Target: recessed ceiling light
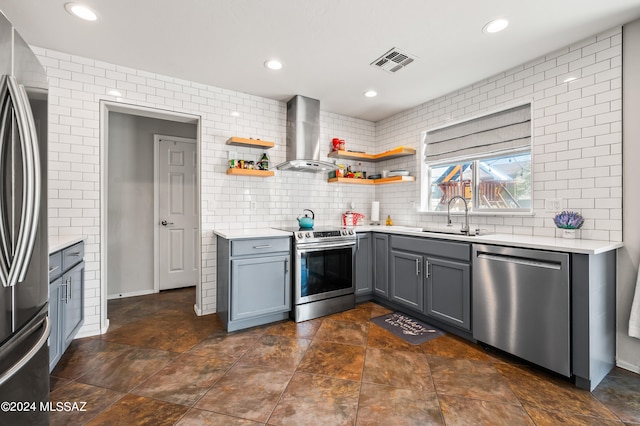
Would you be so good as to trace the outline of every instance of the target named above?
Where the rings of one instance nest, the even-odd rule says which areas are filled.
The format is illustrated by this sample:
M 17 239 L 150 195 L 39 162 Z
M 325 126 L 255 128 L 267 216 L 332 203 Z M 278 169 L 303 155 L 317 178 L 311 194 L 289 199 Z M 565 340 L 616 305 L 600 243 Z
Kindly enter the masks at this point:
M 75 16 L 84 20 L 93 21 L 97 20 L 97 13 L 93 10 L 87 6 L 83 5 L 79 3 L 75 3 L 71 2 L 65 4 L 65 9 L 71 14 Z
M 563 83 L 569 83 L 569 82 L 577 80 L 577 77 L 571 76 L 566 78 L 563 81 Z
M 114 89 L 107 91 L 107 94 L 112 96 L 121 97 L 122 95 L 123 94 L 119 91 Z
M 493 20 L 488 23 L 484 26 L 482 30 L 484 33 L 488 33 L 490 34 L 499 32 L 505 29 L 509 24 L 508 20 L 503 18 L 499 18 L 494 20 Z
M 234 117 L 239 117 L 240 115 L 241 114 L 237 111 L 234 111 L 229 114 Z
M 367 91 L 366 91 L 362 94 L 366 97 L 370 97 L 369 98 L 375 97 L 379 94 L 374 90 L 369 90 Z
M 272 70 L 280 70 L 283 66 L 282 62 L 276 59 L 273 59 L 266 61 L 264 64 L 265 67 Z

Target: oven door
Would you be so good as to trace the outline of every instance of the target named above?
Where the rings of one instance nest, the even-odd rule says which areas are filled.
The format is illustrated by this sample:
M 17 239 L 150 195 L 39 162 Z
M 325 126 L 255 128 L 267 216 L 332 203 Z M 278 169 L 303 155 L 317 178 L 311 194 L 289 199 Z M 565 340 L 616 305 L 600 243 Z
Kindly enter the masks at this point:
M 295 251 L 295 286 L 294 290 L 295 304 L 301 304 L 334 297 L 354 293 L 355 274 L 354 269 L 356 241 L 348 242 L 316 243 L 297 245 Z

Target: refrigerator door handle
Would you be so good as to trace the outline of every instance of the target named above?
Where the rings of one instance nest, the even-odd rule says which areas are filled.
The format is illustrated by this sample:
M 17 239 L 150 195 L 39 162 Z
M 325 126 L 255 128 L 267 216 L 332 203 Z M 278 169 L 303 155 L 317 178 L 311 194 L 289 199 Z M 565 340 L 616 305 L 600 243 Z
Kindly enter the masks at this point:
M 29 362 L 42 347 L 46 343 L 50 333 L 50 325 L 49 318 L 48 316 L 44 318 L 44 330 L 41 336 L 31 349 L 17 362 L 10 368 L 0 375 L 0 387 L 6 382 Z
M 8 278 L 11 261 L 11 251 L 13 247 L 10 244 L 10 240 L 7 219 L 8 221 L 7 212 L 10 206 L 7 205 L 8 197 L 2 193 L 6 188 L 4 181 L 5 180 L 4 171 L 0 171 L 0 279 L 4 287 L 8 282 Z M 5 138 L 8 132 L 7 127 L 12 127 L 11 118 L 11 106 L 7 84 L 7 79 L 4 75 L 0 80 L 0 159 L 4 156 L 5 144 L 6 146 Z
M 22 186 L 21 215 L 16 236 L 11 235 L 12 230 L 8 229 L 7 206 L 4 205 L 6 196 L 0 196 L 0 243 L 0 276 L 3 287 L 11 287 L 25 279 L 35 242 L 38 220 L 40 194 L 41 190 L 39 157 L 37 136 L 33 117 L 26 92 L 23 86 L 19 85 L 14 76 L 4 75 L 0 84 L 0 114 L 2 118 L 0 140 L 0 156 L 5 147 L 3 138 L 6 134 L 7 125 L 12 126 L 13 119 L 9 113 L 12 109 L 18 129 L 22 161 Z

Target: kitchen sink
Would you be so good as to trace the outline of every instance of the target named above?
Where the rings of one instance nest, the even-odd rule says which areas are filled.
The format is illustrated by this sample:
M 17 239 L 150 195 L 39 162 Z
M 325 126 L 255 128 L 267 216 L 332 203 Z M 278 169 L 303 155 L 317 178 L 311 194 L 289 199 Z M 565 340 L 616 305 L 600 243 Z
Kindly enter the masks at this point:
M 444 234 L 453 235 L 475 236 L 481 234 L 476 230 L 472 230 L 472 233 L 464 232 L 460 229 L 455 229 L 433 228 L 423 228 L 423 232 L 428 233 Z M 482 235 L 486 235 L 485 231 Z
M 448 234 L 461 235 L 466 235 L 466 233 L 464 233 L 459 229 L 452 229 L 432 228 L 425 228 L 424 227 L 423 232 L 432 233 Z

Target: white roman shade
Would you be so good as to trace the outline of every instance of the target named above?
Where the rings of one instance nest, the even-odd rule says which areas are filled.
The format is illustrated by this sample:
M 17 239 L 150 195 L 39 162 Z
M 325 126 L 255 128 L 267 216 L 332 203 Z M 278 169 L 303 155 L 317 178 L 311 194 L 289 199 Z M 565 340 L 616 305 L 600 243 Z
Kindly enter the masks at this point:
M 485 156 L 489 154 L 530 148 L 531 134 L 531 103 L 431 131 L 426 132 L 426 147 L 425 162 L 430 163 L 451 159 L 471 159 Z

